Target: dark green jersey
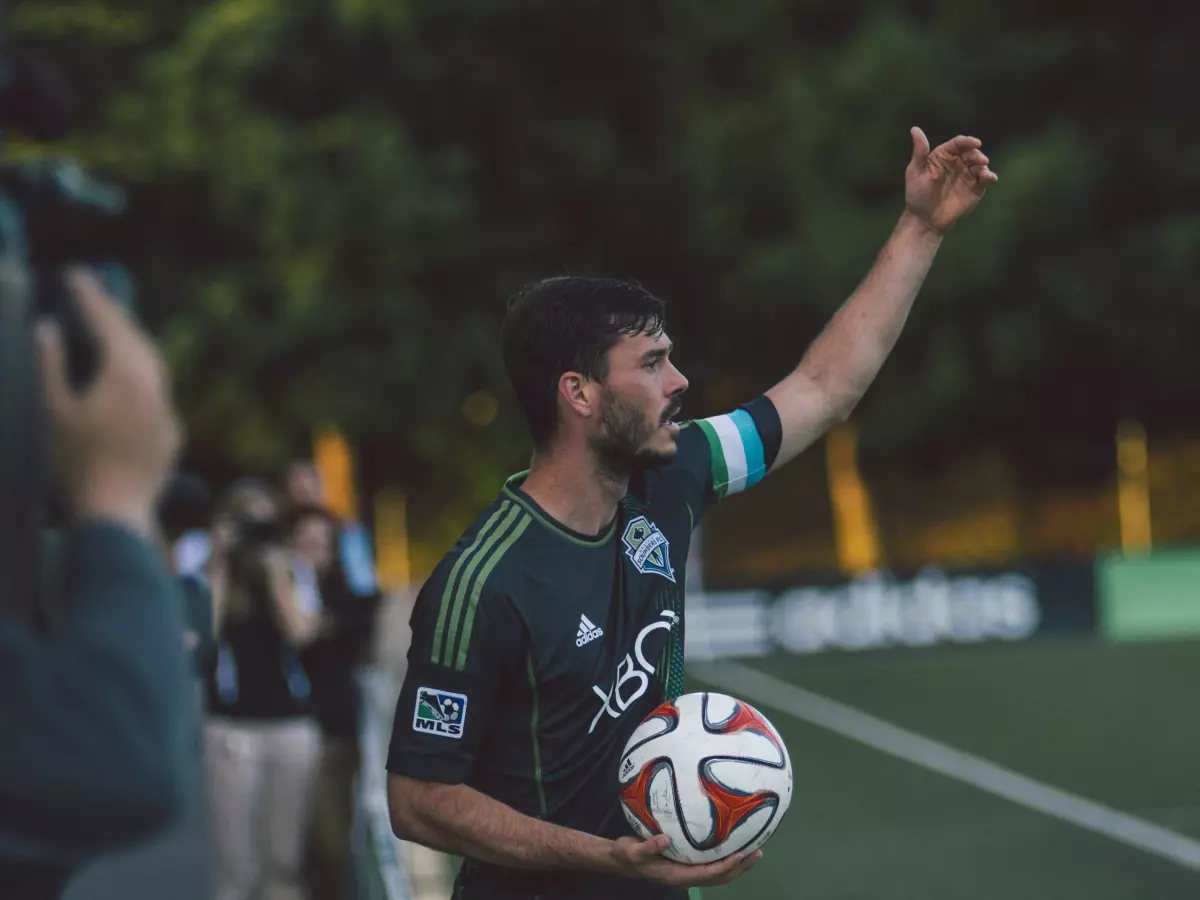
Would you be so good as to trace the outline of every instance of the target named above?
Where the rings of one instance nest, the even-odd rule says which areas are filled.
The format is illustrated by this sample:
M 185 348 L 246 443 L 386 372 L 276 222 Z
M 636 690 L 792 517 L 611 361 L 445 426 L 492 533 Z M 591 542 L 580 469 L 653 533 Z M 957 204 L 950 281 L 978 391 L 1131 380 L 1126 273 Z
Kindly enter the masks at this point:
M 388 763 L 391 772 L 422 780 L 467 784 L 529 816 L 609 838 L 631 833 L 619 806 L 617 768 L 623 747 L 638 723 L 660 703 L 681 693 L 683 676 L 684 570 L 691 533 L 714 501 L 762 479 L 781 443 L 779 418 L 771 402 L 762 397 L 730 415 L 693 423 L 681 429 L 674 461 L 635 477 L 610 526 L 598 537 L 575 533 L 555 521 L 521 490 L 523 476 L 515 476 L 440 564 L 419 594 L 411 620 L 413 635 L 406 678 L 397 706 Z M 460 874 L 454 898 L 611 898 L 655 900 L 686 896 L 686 891 L 580 872 L 520 872 L 467 860 Z

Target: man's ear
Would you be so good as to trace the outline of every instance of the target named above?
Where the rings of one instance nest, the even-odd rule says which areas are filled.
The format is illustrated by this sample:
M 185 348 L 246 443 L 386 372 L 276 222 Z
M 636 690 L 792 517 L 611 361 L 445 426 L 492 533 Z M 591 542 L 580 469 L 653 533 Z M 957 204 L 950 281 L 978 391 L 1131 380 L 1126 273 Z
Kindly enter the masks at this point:
M 574 413 L 582 418 L 589 418 L 596 414 L 598 395 L 598 384 L 580 373 L 574 372 L 567 372 L 560 376 L 558 384 L 558 392 L 560 397 Z

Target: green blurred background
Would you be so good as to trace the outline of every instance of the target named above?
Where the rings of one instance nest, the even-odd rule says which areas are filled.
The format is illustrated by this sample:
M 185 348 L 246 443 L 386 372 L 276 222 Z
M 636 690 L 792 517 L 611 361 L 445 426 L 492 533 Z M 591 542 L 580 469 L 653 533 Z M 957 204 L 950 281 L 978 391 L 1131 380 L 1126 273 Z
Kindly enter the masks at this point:
M 1200 241 L 1200 120 L 1183 103 L 1200 74 L 1190 29 L 1127 2 L 772 0 L 221 0 L 25 0 L 11 4 L 11 42 L 55 57 L 78 95 L 81 128 L 60 147 L 9 144 L 14 157 L 68 152 L 131 187 L 134 211 L 122 235 L 140 282 L 142 314 L 165 342 L 190 432 L 186 463 L 216 482 L 249 471 L 274 472 L 323 423 L 339 426 L 354 446 L 366 500 L 388 487 L 405 492 L 417 574 L 431 566 L 505 475 L 523 466 L 528 450 L 495 349 L 505 298 L 527 281 L 552 273 L 600 273 L 637 278 L 671 303 L 670 329 L 693 387 L 686 412 L 707 415 L 753 396 L 786 373 L 867 267 L 900 211 L 910 124 L 920 124 L 935 142 L 964 131 L 982 138 L 1002 181 L 946 244 L 898 349 L 858 414 L 861 469 L 873 495 L 884 563 L 903 566 L 933 561 L 1001 562 L 1031 555 L 1086 556 L 1119 543 L 1114 435 L 1121 422 L 1138 421 L 1148 433 L 1156 541 L 1176 544 L 1200 537 L 1200 447 L 1193 412 L 1200 397 L 1196 272 Z M 768 497 L 749 497 L 714 516 L 714 578 L 740 582 L 838 566 L 821 454 L 809 454 Z

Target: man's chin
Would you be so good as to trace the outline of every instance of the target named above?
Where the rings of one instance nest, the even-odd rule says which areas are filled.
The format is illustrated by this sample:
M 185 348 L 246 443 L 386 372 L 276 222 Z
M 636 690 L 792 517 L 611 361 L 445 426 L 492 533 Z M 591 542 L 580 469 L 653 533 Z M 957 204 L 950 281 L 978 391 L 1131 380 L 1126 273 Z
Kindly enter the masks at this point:
M 653 446 L 644 448 L 638 453 L 635 461 L 638 468 L 647 469 L 660 467 L 670 464 L 674 459 L 677 453 L 677 445 L 673 436 L 664 441 L 656 441 Z

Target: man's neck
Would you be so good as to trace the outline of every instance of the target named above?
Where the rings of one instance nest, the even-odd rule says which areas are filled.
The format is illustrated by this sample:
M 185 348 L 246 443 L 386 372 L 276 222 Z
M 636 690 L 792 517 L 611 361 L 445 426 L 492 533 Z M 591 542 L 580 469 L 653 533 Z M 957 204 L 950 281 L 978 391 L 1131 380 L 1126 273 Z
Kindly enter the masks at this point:
M 590 454 L 576 454 L 563 451 L 548 451 L 535 454 L 529 474 L 521 487 L 537 504 L 558 522 L 573 531 L 587 535 L 599 535 L 614 519 L 620 501 L 628 491 L 628 476 L 619 476 L 604 467 Z

